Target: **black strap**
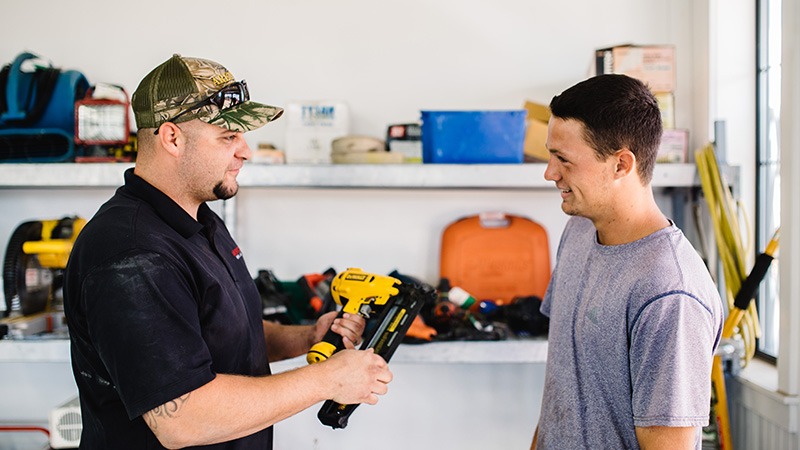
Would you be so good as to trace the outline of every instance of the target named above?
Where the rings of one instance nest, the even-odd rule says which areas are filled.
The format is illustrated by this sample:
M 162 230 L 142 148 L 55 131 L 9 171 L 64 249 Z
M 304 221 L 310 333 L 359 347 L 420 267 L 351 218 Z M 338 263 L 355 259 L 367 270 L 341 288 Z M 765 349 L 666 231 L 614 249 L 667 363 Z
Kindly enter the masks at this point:
M 44 113 L 50 101 L 60 74 L 60 69 L 54 68 L 43 68 L 36 70 L 33 74 L 33 79 L 26 97 L 28 100 L 25 117 L 22 119 L 9 121 L 5 122 L 15 126 L 26 127 L 33 125 L 38 122 Z M 0 73 L 0 113 L 7 111 L 8 105 L 6 92 L 8 79 L 10 76 L 10 65 L 5 65 Z
M 10 71 L 11 65 L 7 63 L 0 71 L 0 114 L 6 113 L 7 109 L 6 93 L 7 87 L 7 83 Z
M 56 68 L 47 68 L 43 69 L 37 69 L 34 73 L 34 81 L 30 88 L 35 92 L 31 92 L 27 99 L 35 98 L 33 104 L 28 110 L 25 118 L 18 122 L 19 125 L 25 127 L 33 125 L 39 121 L 50 101 L 60 74 L 60 70 Z

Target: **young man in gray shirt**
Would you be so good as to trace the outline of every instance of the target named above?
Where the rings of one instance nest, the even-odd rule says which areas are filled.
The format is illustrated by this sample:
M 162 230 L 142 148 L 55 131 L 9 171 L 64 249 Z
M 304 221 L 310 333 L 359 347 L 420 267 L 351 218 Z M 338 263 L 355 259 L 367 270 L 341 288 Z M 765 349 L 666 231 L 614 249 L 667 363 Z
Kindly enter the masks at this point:
M 711 364 L 721 333 L 723 313 L 718 291 L 701 259 L 683 234 L 657 207 L 650 184 L 662 130 L 661 115 L 655 98 L 641 81 L 622 75 L 602 75 L 585 80 L 552 99 L 547 144 L 551 156 L 544 176 L 561 191 L 562 210 L 571 216 L 560 240 L 557 263 L 541 309 L 550 319 L 549 348 L 541 415 L 531 448 L 700 449 L 702 427 L 709 421 Z

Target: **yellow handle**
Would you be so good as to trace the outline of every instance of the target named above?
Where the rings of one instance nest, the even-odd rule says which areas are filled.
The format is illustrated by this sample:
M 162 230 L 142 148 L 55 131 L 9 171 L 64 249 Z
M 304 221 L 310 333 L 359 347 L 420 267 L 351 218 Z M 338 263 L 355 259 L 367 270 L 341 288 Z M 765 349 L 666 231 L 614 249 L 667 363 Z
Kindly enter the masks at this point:
M 334 345 L 324 341 L 321 341 L 311 347 L 311 348 L 307 354 L 307 363 L 312 364 L 326 360 L 335 352 L 336 348 Z

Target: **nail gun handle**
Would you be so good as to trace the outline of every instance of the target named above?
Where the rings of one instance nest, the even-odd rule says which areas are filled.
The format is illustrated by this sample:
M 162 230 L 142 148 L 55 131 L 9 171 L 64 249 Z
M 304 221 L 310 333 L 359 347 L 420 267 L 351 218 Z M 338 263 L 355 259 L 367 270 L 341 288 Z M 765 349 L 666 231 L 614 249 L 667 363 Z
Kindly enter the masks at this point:
M 342 336 L 329 329 L 326 333 L 321 341 L 313 345 L 308 352 L 306 358 L 308 363 L 311 364 L 326 360 L 336 352 L 345 348 Z M 344 313 L 343 310 L 338 313 L 337 318 L 342 318 Z
M 317 415 L 317 416 L 321 423 L 334 429 L 346 428 L 350 416 L 358 406 L 358 404 L 349 404 L 347 405 L 338 403 L 332 400 L 326 400 Z

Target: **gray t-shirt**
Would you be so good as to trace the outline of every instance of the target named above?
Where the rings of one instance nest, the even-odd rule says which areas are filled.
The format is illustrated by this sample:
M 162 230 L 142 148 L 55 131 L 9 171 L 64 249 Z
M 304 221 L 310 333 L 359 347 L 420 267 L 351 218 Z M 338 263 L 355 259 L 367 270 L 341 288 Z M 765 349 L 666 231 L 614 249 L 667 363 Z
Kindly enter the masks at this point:
M 587 219 L 573 216 L 568 222 L 559 245 L 557 263 L 541 308 L 550 319 L 545 385 L 539 425 L 538 449 L 639 449 L 634 428 L 654 426 L 698 427 L 707 425 L 710 411 L 710 375 L 713 356 L 721 335 L 723 311 L 719 294 L 702 260 L 680 230 L 672 225 L 635 242 L 616 246 L 598 245 L 595 226 Z

